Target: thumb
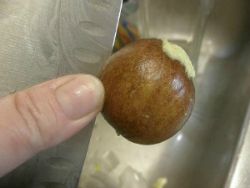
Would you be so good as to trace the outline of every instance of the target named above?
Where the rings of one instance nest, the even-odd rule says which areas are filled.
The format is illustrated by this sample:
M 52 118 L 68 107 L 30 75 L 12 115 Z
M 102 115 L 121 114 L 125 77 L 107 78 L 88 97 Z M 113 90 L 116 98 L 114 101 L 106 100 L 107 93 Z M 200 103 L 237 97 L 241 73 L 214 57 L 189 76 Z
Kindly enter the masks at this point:
M 84 127 L 95 117 L 102 107 L 104 95 L 104 90 L 100 81 L 94 77 L 89 75 L 71 75 L 49 81 L 31 88 L 0 99 L 0 177 L 22 163 L 40 151 L 57 144 L 70 137 Z

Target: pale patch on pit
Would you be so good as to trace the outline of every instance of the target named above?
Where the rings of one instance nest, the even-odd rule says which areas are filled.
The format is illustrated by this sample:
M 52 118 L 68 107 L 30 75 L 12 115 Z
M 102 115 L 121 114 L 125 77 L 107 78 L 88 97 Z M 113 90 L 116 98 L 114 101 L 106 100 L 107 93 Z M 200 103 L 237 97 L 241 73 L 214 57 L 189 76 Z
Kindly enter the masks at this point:
M 169 42 L 170 41 L 164 40 L 163 41 L 163 50 L 171 59 L 179 61 L 185 68 L 187 74 L 189 78 L 194 78 L 195 76 L 195 71 L 191 61 L 189 57 L 185 51 L 184 49 L 177 45 Z

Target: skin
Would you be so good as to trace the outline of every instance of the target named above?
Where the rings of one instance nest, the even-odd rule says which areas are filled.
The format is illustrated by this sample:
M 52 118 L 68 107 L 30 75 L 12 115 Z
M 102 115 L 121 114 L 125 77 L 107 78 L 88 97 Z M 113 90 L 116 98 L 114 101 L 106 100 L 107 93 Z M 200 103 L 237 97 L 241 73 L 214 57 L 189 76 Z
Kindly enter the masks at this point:
M 102 107 L 104 96 L 104 92 L 103 87 L 100 81 L 94 77 L 89 75 L 80 74 L 61 77 L 32 87 L 5 97 L 0 98 L 0 177 L 9 172 L 39 152 L 60 143 L 69 138 L 85 127 L 98 113 Z
M 101 79 L 104 85 L 105 91 L 105 101 L 103 110 L 103 114 L 106 119 L 116 130 L 120 134 L 129 140 L 136 143 L 143 144 L 155 144 L 163 141 L 174 135 L 179 130 L 180 130 L 190 115 L 194 104 L 195 92 L 194 86 L 192 81 L 187 75 L 185 71 L 185 67 L 177 61 L 171 59 L 162 51 L 162 41 L 157 39 L 142 39 L 125 47 L 113 55 L 109 60 L 101 75 Z

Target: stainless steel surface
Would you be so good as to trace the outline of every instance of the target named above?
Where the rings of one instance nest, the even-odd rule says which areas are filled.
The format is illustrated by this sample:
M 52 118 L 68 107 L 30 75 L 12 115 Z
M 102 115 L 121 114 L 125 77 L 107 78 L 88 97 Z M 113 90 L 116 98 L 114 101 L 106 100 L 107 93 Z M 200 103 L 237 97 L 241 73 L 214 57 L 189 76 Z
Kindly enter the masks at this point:
M 237 149 L 235 153 L 230 172 L 227 179 L 226 186 L 226 187 L 231 188 L 248 188 L 250 184 L 249 175 L 250 177 L 250 167 L 249 163 L 250 151 L 250 144 L 249 140 L 250 136 L 250 132 L 249 128 L 250 124 L 250 108 L 248 108 L 247 117 L 246 115 L 245 121 L 243 125 L 242 132 L 241 136 L 239 140 Z
M 151 187 L 158 177 L 163 177 L 167 179 L 167 188 L 219 188 L 223 187 L 238 188 L 247 188 L 250 184 L 250 164 L 248 163 L 250 147 L 249 114 L 250 79 L 250 15 L 250 2 L 246 0 L 146 0 L 140 2 L 140 9 L 138 13 L 138 25 L 144 36 L 149 37 L 163 37 L 175 42 L 184 47 L 191 56 L 197 71 L 197 76 L 195 80 L 196 90 L 196 104 L 191 117 L 183 129 L 174 137 L 160 144 L 149 146 L 145 146 L 134 144 L 117 135 L 114 131 L 100 115 L 97 119 L 86 160 L 79 187 L 86 188 L 103 188 L 128 187 L 147 188 Z
M 102 2 L 94 0 L 0 0 L 0 96 L 25 88 L 40 82 L 66 74 L 83 72 L 81 73 L 97 74 L 106 58 L 111 53 L 120 12 L 122 1 L 103 0 Z M 68 141 L 56 147 L 42 153 L 6 176 L 0 179 L 0 187 L 64 187 L 71 188 L 77 185 L 90 138 L 92 130 L 92 126 L 87 126 L 89 127 Z

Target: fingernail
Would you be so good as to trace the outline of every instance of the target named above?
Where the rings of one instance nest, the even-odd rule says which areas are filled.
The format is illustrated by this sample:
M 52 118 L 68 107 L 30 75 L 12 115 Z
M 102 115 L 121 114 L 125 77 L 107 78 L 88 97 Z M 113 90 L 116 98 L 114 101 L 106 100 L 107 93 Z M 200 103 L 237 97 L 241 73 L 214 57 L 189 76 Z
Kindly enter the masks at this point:
M 96 78 L 92 76 L 88 75 L 82 75 L 78 78 L 74 79 L 64 84 L 58 88 L 56 90 L 56 97 L 58 101 L 59 104 L 64 112 L 69 118 L 74 119 L 79 119 L 86 115 L 99 109 L 100 109 L 103 101 L 103 87 L 99 80 Z

